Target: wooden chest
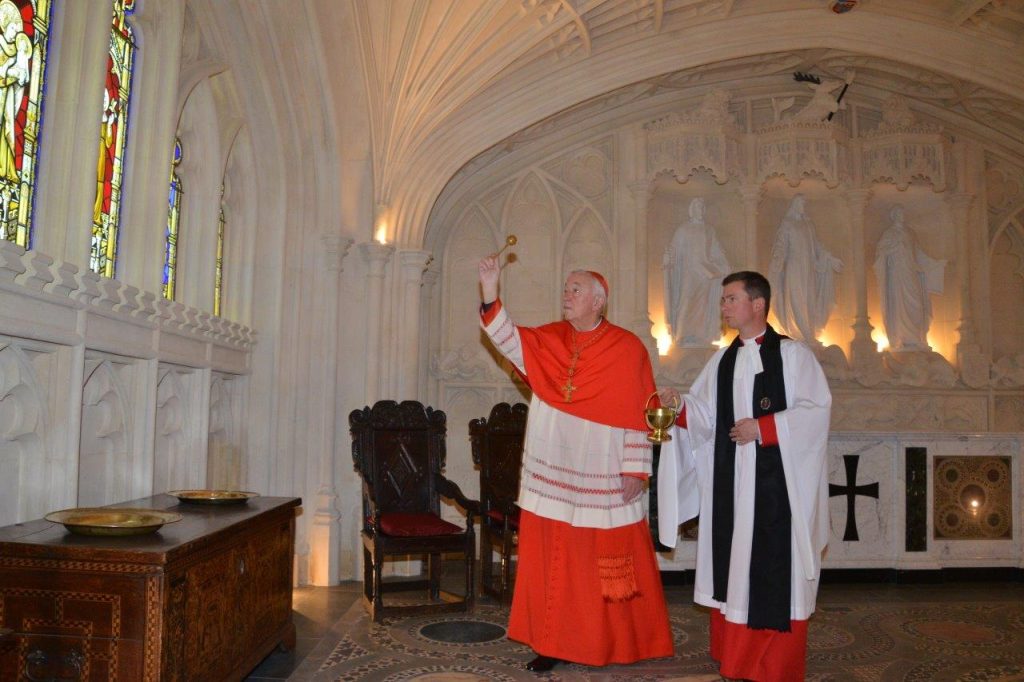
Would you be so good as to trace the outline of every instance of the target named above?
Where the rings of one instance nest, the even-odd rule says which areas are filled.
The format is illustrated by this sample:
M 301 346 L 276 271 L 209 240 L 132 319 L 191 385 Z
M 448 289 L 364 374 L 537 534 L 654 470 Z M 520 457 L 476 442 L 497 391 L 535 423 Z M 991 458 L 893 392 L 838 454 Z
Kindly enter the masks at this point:
M 166 681 L 241 680 L 277 645 L 290 649 L 296 639 L 291 606 L 294 533 L 297 498 L 254 498 L 243 504 L 218 506 L 180 504 L 174 496 L 158 495 L 114 506 L 166 509 L 181 513 L 184 518 L 152 534 L 127 537 L 86 537 L 70 534 L 63 526 L 40 520 L 0 528 L 0 680 Z

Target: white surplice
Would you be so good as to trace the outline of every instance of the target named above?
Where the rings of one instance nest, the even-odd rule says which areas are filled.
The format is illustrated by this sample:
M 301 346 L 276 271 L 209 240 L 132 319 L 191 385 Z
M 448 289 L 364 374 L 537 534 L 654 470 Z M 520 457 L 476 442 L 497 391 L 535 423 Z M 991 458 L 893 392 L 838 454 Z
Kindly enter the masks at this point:
M 695 602 L 720 610 L 729 622 L 747 623 L 753 529 L 756 444 L 736 445 L 734 491 L 734 526 L 726 603 L 713 599 L 712 543 L 711 526 L 718 367 L 726 348 L 714 354 L 685 397 L 687 429 L 671 428 L 672 440 L 662 445 L 658 476 L 659 537 L 664 545 L 675 547 L 680 523 L 700 514 L 695 583 Z M 822 554 L 829 536 L 828 494 L 826 452 L 832 398 L 823 371 L 811 351 L 803 343 L 782 338 L 781 351 L 787 408 L 774 414 L 792 517 L 791 532 L 792 561 L 791 620 L 806 620 L 814 611 Z M 736 420 L 752 417 L 752 399 L 755 375 L 761 370 L 756 341 L 749 339 L 738 353 L 733 380 L 734 412 Z

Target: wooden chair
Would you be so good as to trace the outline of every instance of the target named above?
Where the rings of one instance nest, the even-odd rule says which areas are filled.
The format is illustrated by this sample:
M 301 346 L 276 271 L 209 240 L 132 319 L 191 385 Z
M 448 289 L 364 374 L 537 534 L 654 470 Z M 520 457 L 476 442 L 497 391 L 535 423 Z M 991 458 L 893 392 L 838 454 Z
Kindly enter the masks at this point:
M 353 411 L 349 416 L 354 464 L 363 481 L 363 527 L 361 534 L 364 551 L 364 603 L 376 623 L 386 615 L 409 615 L 447 611 L 468 611 L 474 603 L 474 574 L 475 552 L 474 515 L 479 514 L 479 502 L 466 498 L 456 484 L 444 477 L 446 414 L 415 401 L 379 401 L 372 407 Z M 417 555 L 429 558 L 427 577 L 420 579 L 382 579 L 382 565 L 388 555 Z M 463 598 L 440 589 L 441 556 L 447 553 L 461 553 L 464 557 L 466 580 Z M 414 605 L 384 605 L 383 593 L 427 588 L 429 603 Z M 465 528 L 441 519 L 439 502 L 442 497 L 452 500 L 468 512 Z
M 528 406 L 522 403 L 512 405 L 501 403 L 492 408 L 489 418 L 472 420 L 469 424 L 473 459 L 480 473 L 481 547 L 481 590 L 504 603 L 510 600 L 513 581 L 511 567 L 519 526 L 519 510 L 517 503 Z M 500 557 L 500 574 L 496 581 L 493 574 L 492 553 L 496 547 Z

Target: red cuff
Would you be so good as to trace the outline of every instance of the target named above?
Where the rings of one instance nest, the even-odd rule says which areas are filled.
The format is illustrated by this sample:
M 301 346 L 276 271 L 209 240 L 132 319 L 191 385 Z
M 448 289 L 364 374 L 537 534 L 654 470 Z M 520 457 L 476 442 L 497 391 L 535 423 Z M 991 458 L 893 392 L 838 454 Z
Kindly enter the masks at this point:
M 683 429 L 687 428 L 686 410 L 685 403 L 681 408 L 676 421 L 676 425 Z
M 768 414 L 758 418 L 758 425 L 761 436 L 761 446 L 775 446 L 779 444 L 774 414 Z
M 485 326 L 489 325 L 496 317 L 498 312 L 502 309 L 500 298 L 494 301 L 485 312 L 482 304 L 480 311 L 482 321 Z
M 621 476 L 628 476 L 641 479 L 642 480 L 647 480 L 649 477 L 649 475 L 643 472 L 621 472 Z

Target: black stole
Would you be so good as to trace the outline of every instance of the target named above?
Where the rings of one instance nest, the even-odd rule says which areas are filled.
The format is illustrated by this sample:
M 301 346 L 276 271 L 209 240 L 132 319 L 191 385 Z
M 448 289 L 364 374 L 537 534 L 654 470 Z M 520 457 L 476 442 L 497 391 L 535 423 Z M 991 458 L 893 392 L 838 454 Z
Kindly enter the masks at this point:
M 756 444 L 756 474 L 754 498 L 754 526 L 751 554 L 748 626 L 753 629 L 768 629 L 790 632 L 791 568 L 791 514 L 779 447 Z M 737 335 L 722 357 L 717 374 L 717 405 L 713 478 L 712 528 L 713 599 L 726 602 L 734 520 L 735 443 L 730 439 L 729 431 L 736 421 L 733 406 L 733 380 L 737 354 L 742 342 Z M 755 418 L 787 409 L 781 354 L 781 336 L 768 325 L 759 353 L 764 371 L 756 375 L 754 380 L 753 413 Z

